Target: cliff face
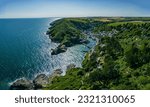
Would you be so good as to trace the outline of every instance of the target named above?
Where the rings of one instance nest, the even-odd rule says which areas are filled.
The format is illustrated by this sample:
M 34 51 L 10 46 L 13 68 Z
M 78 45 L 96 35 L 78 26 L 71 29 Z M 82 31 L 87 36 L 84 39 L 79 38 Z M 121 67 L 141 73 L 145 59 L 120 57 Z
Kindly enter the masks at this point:
M 99 40 L 99 42 L 91 52 L 87 53 L 84 60 L 82 64 L 82 68 L 76 68 L 70 69 L 66 71 L 66 75 L 64 76 L 54 78 L 52 84 L 49 84 L 46 89 L 91 89 L 95 90 L 102 89 L 150 89 L 150 50 L 150 23 L 144 22 L 141 23 L 137 22 L 116 22 L 112 21 L 110 22 L 105 24 L 101 26 L 97 26 L 93 27 L 93 33 L 94 31 L 96 36 Z

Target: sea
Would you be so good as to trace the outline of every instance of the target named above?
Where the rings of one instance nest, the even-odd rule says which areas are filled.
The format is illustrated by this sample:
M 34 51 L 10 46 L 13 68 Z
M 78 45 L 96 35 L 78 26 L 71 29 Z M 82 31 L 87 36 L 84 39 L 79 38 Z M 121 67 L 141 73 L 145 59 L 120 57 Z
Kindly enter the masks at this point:
M 48 75 L 52 73 L 55 69 L 62 69 L 64 73 L 62 74 L 65 74 L 66 67 L 70 64 L 74 64 L 78 67 L 81 67 L 81 64 L 87 51 L 89 51 L 96 43 L 93 39 L 89 39 L 90 43 L 86 46 L 87 45 L 78 45 L 68 48 L 67 52 L 59 54 L 60 55 L 51 55 L 51 50 L 57 47 L 59 45 L 58 44 L 51 41 L 48 35 L 46 35 L 46 32 L 50 26 L 50 24 L 54 21 L 60 19 L 58 18 L 20 18 L 22 19 L 17 18 L 15 19 L 0 19 L 0 90 L 8 90 L 11 83 L 17 79 L 22 78 L 24 77 L 32 80 L 37 75 L 41 73 L 44 73 Z

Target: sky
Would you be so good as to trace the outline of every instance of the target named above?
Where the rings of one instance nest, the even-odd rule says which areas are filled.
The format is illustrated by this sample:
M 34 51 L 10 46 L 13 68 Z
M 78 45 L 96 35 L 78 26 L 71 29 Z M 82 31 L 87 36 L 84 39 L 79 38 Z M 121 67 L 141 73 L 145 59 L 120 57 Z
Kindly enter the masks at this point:
M 96 16 L 138 16 L 142 17 L 146 16 L 149 17 L 150 15 L 150 0 L 0 0 L 0 18 L 25 18 L 52 17 L 77 17 Z

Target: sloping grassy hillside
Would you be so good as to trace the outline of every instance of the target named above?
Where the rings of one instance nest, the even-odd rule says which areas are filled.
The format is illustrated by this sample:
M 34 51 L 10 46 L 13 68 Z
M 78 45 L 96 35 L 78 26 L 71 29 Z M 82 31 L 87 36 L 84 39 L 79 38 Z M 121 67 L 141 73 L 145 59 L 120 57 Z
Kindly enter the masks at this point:
M 82 34 L 84 33 L 80 32 L 85 29 L 89 28 L 88 23 L 87 25 L 88 19 L 74 19 L 68 18 L 66 19 L 62 19 L 58 20 L 51 24 L 51 26 L 48 31 L 47 33 L 50 37 L 52 41 L 56 42 L 61 43 L 61 44 L 69 47 L 69 46 L 73 46 L 75 44 L 79 44 L 81 40 L 86 39 L 86 36 Z

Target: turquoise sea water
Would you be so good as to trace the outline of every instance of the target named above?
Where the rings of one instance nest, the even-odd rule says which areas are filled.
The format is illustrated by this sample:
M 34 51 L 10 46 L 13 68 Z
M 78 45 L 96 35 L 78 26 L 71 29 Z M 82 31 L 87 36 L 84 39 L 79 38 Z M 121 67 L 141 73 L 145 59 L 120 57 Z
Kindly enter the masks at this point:
M 31 79 L 32 79 L 39 73 L 45 73 L 49 74 L 53 72 L 53 70 L 60 68 L 64 71 L 65 71 L 67 65 L 71 64 L 72 63 L 76 64 L 76 66 L 81 66 L 81 63 L 84 57 L 85 53 L 84 51 L 88 51 L 89 50 L 86 46 L 82 45 L 77 45 L 68 49 L 67 52 L 54 56 L 51 56 L 51 49 L 55 48 L 58 44 L 54 43 L 49 39 L 48 35 L 45 34 L 48 28 L 50 23 L 56 19 L 54 18 L 37 18 L 33 19 L 0 19 L 0 89 L 8 89 L 9 85 L 9 83 L 19 78 L 25 77 Z M 91 47 L 95 45 L 95 41 L 91 41 L 89 45 Z

